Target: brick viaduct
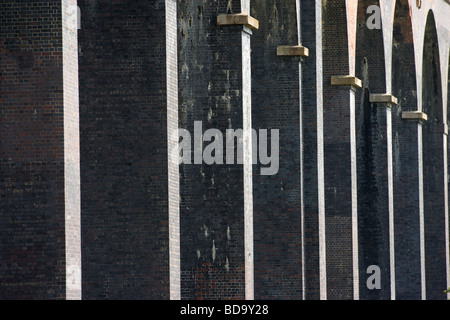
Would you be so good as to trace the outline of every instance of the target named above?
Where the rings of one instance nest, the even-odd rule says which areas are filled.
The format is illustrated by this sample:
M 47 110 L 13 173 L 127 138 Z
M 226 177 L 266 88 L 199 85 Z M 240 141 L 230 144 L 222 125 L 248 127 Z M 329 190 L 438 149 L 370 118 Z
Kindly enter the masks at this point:
M 445 0 L 154 0 L 150 1 L 100 0 L 27 1 L 9 0 L 0 2 L 0 299 L 429 299 L 447 299 L 443 291 L 450 286 L 448 170 L 448 130 L 450 22 L 450 3 Z M 244 164 L 174 164 L 169 156 L 179 142 L 173 137 L 179 127 L 194 133 L 194 121 L 202 121 L 203 129 L 244 129 Z M 279 172 L 274 175 L 260 175 L 261 164 L 252 164 L 251 129 L 279 129 Z M 367 288 L 367 269 L 374 265 L 380 268 L 380 289 Z

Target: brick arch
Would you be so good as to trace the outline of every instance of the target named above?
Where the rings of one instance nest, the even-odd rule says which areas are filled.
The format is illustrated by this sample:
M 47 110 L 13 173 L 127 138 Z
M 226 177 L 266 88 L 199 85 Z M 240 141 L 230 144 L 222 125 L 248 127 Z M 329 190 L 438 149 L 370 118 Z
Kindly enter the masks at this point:
M 380 8 L 380 1 L 366 0 L 358 0 L 356 38 L 356 58 L 355 75 L 363 81 L 363 87 L 368 88 L 370 92 L 381 93 L 385 93 L 386 89 L 385 64 L 385 58 L 382 26 L 373 28 L 372 23 L 368 19 L 380 14 L 380 24 L 381 22 L 381 10 L 368 13 L 367 9 L 371 6 L 375 6 Z
M 411 15 L 411 9 L 407 0 L 397 0 L 395 7 L 395 16 L 393 26 L 393 41 L 392 45 L 393 49 L 392 59 L 393 71 L 393 95 L 401 98 L 398 103 L 403 106 L 403 110 L 416 110 L 417 106 L 417 101 L 416 92 L 417 88 L 416 81 L 416 68 L 414 52 L 414 45 L 412 24 Z
M 424 210 L 424 232 L 426 297 L 428 299 L 444 299 L 445 297 L 440 288 L 446 288 L 446 270 L 445 227 L 444 162 L 444 131 L 442 91 L 439 48 L 436 24 L 433 12 L 430 10 L 427 17 L 424 36 L 422 83 L 422 108 L 428 117 L 428 121 L 424 122 L 422 135 L 423 143 L 423 178 Z
M 448 122 L 449 118 L 450 104 L 450 53 L 449 55 L 447 63 L 448 74 L 447 89 L 447 107 L 446 105 L 447 111 L 447 115 L 446 119 L 443 120 Z M 445 109 L 445 106 L 444 107 Z
M 443 111 L 442 90 L 440 66 L 440 57 L 436 23 L 432 9 L 430 10 L 427 18 L 424 37 L 422 84 L 423 84 L 422 93 L 423 104 L 422 109 L 428 116 L 428 122 L 443 123 Z
M 380 1 L 366 0 L 358 0 L 356 38 L 356 58 L 355 73 L 356 77 L 362 80 L 363 90 L 356 90 L 356 135 L 357 157 L 358 209 L 359 274 L 361 279 L 367 279 L 366 269 L 373 264 L 379 266 L 382 273 L 381 282 L 381 290 L 372 290 L 368 289 L 365 281 L 360 280 L 360 299 L 369 300 L 390 299 L 389 221 L 388 184 L 388 158 L 387 137 L 391 127 L 387 125 L 387 117 L 390 116 L 390 111 L 385 104 L 374 103 L 371 99 L 371 94 L 383 94 L 387 93 L 386 78 L 386 71 L 383 27 L 381 20 L 381 14 Z M 368 10 L 369 6 L 373 6 L 374 11 Z
M 419 124 L 415 121 L 406 121 L 402 119 L 403 112 L 416 111 L 418 107 L 416 73 L 412 20 L 411 21 L 412 11 L 408 0 L 397 0 L 395 5 L 392 40 L 392 94 L 398 98 L 398 104 L 393 106 L 392 111 L 393 176 L 394 216 L 395 279 L 396 299 L 421 299 L 421 270 L 420 247 L 420 201 L 419 178 L 419 161 L 417 157 L 419 145 Z

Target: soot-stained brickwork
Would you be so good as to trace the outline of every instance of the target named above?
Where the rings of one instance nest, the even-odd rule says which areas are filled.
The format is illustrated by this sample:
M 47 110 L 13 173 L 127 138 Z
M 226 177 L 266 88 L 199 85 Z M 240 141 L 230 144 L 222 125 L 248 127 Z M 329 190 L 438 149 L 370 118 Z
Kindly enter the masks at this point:
M 293 299 L 297 300 L 338 299 L 387 300 L 392 299 L 447 299 L 443 291 L 450 286 L 450 257 L 448 197 L 448 97 L 450 36 L 449 1 L 287 0 L 191 0 L 128 1 L 82 0 L 26 1 L 10 0 L 0 3 L 0 299 L 190 299 Z M 261 130 L 268 130 L 268 153 L 270 157 L 273 130 L 278 130 L 278 171 L 262 175 Z M 243 139 L 234 138 L 234 161 L 227 164 L 226 132 L 243 129 Z M 213 145 L 215 164 L 202 157 Z M 243 145 L 243 161 L 238 163 L 238 143 Z M 186 141 L 178 135 L 188 132 L 192 140 Z M 212 137 L 202 136 L 209 129 L 214 129 Z
M 356 131 L 360 133 L 356 138 L 357 157 L 358 211 L 359 268 L 359 275 L 363 280 L 366 276 L 366 268 L 372 265 L 378 265 L 384 277 L 381 278 L 381 290 L 370 290 L 366 285 L 365 280 L 359 283 L 360 299 L 390 299 L 391 287 L 389 225 L 389 197 L 393 195 L 389 190 L 389 180 L 392 176 L 388 169 L 389 154 L 388 137 L 391 133 L 392 127 L 388 122 L 391 117 L 391 111 L 392 105 L 374 102 L 373 94 L 386 94 L 386 78 L 384 68 L 384 49 L 382 29 L 370 29 L 367 19 L 366 10 L 373 2 L 367 1 L 358 7 L 357 24 L 357 42 L 355 74 L 362 80 L 363 88 L 356 93 Z
M 84 299 L 169 299 L 169 252 L 167 126 L 166 35 L 165 1 L 144 2 L 116 1 L 79 1 L 78 4 L 82 10 L 82 27 L 79 32 L 80 92 L 81 170 L 82 245 L 83 295 Z
M 2 14 L 0 32 L 1 115 L 0 188 L 1 251 L 0 256 L 1 281 L 0 299 L 68 299 L 81 297 L 80 267 L 79 218 L 79 175 L 78 138 L 78 100 L 76 31 L 68 24 L 66 7 L 59 1 L 7 1 L 0 4 Z
M 185 299 L 245 299 L 244 232 L 244 187 L 243 164 L 226 164 L 224 152 L 224 164 L 212 165 L 198 164 L 192 155 L 192 164 L 181 164 L 180 169 L 180 182 L 181 210 L 180 214 L 181 240 L 181 297 Z M 192 147 L 194 152 L 194 122 L 201 122 L 200 134 L 209 129 L 217 129 L 225 135 L 227 129 L 243 129 L 243 36 L 243 26 L 217 26 L 216 21 L 219 14 L 241 13 L 241 4 L 236 0 L 231 7 L 224 2 L 181 1 L 178 8 L 179 22 L 179 44 L 180 128 L 187 129 L 192 135 Z M 206 143 L 201 146 L 202 151 Z
M 398 104 L 392 107 L 393 127 L 392 131 L 393 137 L 393 163 L 394 167 L 393 174 L 395 199 L 394 203 L 395 221 L 394 241 L 396 270 L 404 270 L 396 273 L 396 294 L 398 299 L 421 299 L 421 294 L 420 231 L 420 206 L 419 177 L 419 163 L 416 155 L 419 154 L 418 132 L 421 124 L 416 121 L 405 122 L 402 118 L 402 111 L 417 111 L 417 88 L 416 69 L 414 55 L 414 43 L 412 22 L 409 15 L 409 6 L 408 1 L 397 1 L 395 7 L 395 16 L 393 24 L 392 71 L 392 94 L 398 98 Z
M 256 130 L 265 129 L 278 129 L 281 142 L 279 153 L 280 169 L 276 175 L 265 176 L 260 173 L 261 164 L 255 165 L 253 181 L 255 244 L 255 298 L 260 299 L 302 299 L 301 200 L 296 195 L 301 193 L 301 166 L 299 142 L 300 138 L 300 120 L 301 102 L 299 92 L 300 88 L 301 56 L 277 56 L 277 47 L 287 45 L 299 45 L 299 38 L 296 5 L 294 1 L 281 3 L 276 1 L 267 1 L 263 3 L 255 2 L 251 9 L 252 14 L 258 17 L 261 27 L 252 37 L 253 85 L 252 89 L 253 113 L 253 126 Z

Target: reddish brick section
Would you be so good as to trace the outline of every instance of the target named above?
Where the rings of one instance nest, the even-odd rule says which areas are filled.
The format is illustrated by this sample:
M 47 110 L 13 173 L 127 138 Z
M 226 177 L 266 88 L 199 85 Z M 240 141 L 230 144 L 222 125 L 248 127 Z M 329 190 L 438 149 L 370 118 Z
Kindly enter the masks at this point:
M 353 252 L 352 244 L 353 238 L 352 232 L 354 225 L 352 220 L 354 207 L 354 177 L 352 167 L 353 157 L 352 150 L 355 146 L 352 137 L 354 133 L 354 89 L 349 86 L 331 86 L 331 77 L 349 75 L 352 69 L 349 65 L 349 42 L 347 32 L 347 12 L 345 2 L 338 0 L 330 0 L 323 8 L 323 30 L 325 35 L 323 44 L 324 54 L 324 113 L 323 117 L 324 125 L 324 163 L 325 173 L 324 177 L 325 189 L 326 242 L 327 288 L 327 299 L 353 299 L 354 295 Z
M 0 50 L 1 54 L 0 67 L 1 137 L 0 160 L 0 238 L 0 299 L 53 299 L 80 298 L 79 271 L 71 279 L 75 281 L 70 291 L 66 284 L 66 270 L 69 260 L 79 258 L 79 242 L 71 240 L 79 230 L 77 216 L 79 179 L 76 169 L 78 160 L 76 151 L 78 116 L 77 110 L 76 43 L 70 43 L 70 37 L 63 40 L 63 34 L 67 27 L 63 22 L 63 12 L 61 1 L 4 1 L 0 4 L 1 22 Z M 65 220 L 70 214 L 74 218 Z M 63 77 L 71 75 L 71 80 Z M 66 151 L 65 145 L 71 146 Z M 63 71 L 64 61 L 67 65 Z

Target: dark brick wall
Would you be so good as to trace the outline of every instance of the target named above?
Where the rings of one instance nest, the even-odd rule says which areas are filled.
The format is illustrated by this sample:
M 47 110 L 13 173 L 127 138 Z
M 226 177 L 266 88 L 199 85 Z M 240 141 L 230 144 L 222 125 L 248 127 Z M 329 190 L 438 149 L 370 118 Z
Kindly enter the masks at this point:
M 254 166 L 253 181 L 255 248 L 255 299 L 302 299 L 302 290 L 301 201 L 300 118 L 300 76 L 299 57 L 277 57 L 277 45 L 295 45 L 299 43 L 297 27 L 296 1 L 271 1 L 254 2 L 251 12 L 260 22 L 260 28 L 252 38 L 252 62 L 253 68 L 252 77 L 253 125 L 254 129 L 278 129 L 280 134 L 279 149 L 280 168 L 277 174 L 263 177 L 260 172 L 260 164 Z
M 347 29 L 346 4 L 341 1 L 327 1 L 323 9 L 323 28 L 324 40 L 323 44 L 324 78 L 324 113 L 323 117 L 324 127 L 324 167 L 326 231 L 327 295 L 328 299 L 353 299 L 353 270 L 352 231 L 352 171 L 352 158 L 351 154 L 352 144 L 351 138 L 354 122 L 354 116 L 352 116 L 355 106 L 351 101 L 354 89 L 349 86 L 331 86 L 331 76 L 344 76 L 350 74 L 349 57 L 349 43 Z
M 134 1 L 78 1 L 82 14 L 82 28 L 79 33 L 80 53 L 80 104 L 81 162 L 83 299 L 169 299 L 168 183 L 167 138 L 165 1 L 159 0 L 150 2 Z
M 305 284 L 304 293 L 305 299 L 319 299 L 321 285 L 320 272 L 321 274 L 320 264 L 319 223 L 320 215 L 324 215 L 325 206 L 324 199 L 323 166 L 324 157 L 323 150 L 323 89 L 322 73 L 323 69 L 322 54 L 322 26 L 321 21 L 322 13 L 321 0 L 314 1 L 301 1 L 301 34 L 302 44 L 309 49 L 309 57 L 305 59 L 302 75 L 302 141 L 303 155 L 302 159 L 303 165 L 302 172 L 303 196 L 302 203 L 304 215 L 303 224 L 303 242 L 304 270 L 303 279 Z M 322 287 L 324 287 L 326 279 L 322 279 Z
M 402 111 L 416 111 L 418 103 L 417 98 L 416 73 L 411 17 L 407 1 L 396 1 L 395 16 L 393 32 L 392 92 L 398 99 L 398 104 L 392 108 L 393 126 L 393 159 L 394 205 L 395 221 L 394 219 L 396 278 L 396 298 L 400 300 L 411 299 L 421 299 L 420 237 L 419 222 L 419 163 L 417 155 L 419 151 L 418 136 L 418 121 L 408 121 L 402 120 Z
M 445 225 L 444 170 L 444 149 L 442 97 L 442 87 L 440 79 L 439 52 L 434 16 L 430 13 L 426 23 L 422 79 L 423 87 L 422 91 L 423 105 L 423 110 L 428 116 L 428 120 L 423 125 L 423 164 L 424 186 L 424 212 L 425 248 L 426 294 L 428 299 L 445 299 L 446 297 L 438 287 L 447 287 L 446 276 Z
M 356 129 L 357 161 L 358 174 L 357 178 L 358 186 L 358 225 L 360 284 L 360 299 L 364 300 L 385 299 L 391 299 L 390 290 L 389 227 L 388 176 L 388 132 L 393 129 L 387 124 L 387 115 L 391 115 L 386 104 L 370 103 L 370 93 L 380 94 L 387 93 L 386 82 L 383 36 L 382 29 L 369 29 L 366 22 L 368 17 L 366 10 L 371 4 L 379 5 L 379 3 L 371 1 L 360 1 L 358 9 L 356 55 L 356 76 L 363 81 L 363 89 L 357 91 L 356 100 Z M 372 265 L 380 266 L 381 276 L 381 290 L 368 290 L 366 280 L 369 276 L 366 272 L 367 268 Z
M 422 9 L 416 10 L 414 1 L 396 0 L 392 49 L 380 30 L 368 30 L 366 7 L 379 1 L 359 0 L 356 48 L 349 41 L 349 7 L 357 1 L 328 0 L 305 1 L 283 0 L 251 1 L 251 15 L 260 20 L 261 26 L 250 37 L 241 26 L 217 27 L 217 14 L 242 12 L 250 1 L 157 0 L 153 1 L 79 1 L 82 21 L 78 45 L 75 32 L 66 25 L 70 14 L 62 4 L 75 1 L 25 1 L 13 0 L 0 3 L 0 279 L 0 299 L 76 299 L 82 296 L 78 285 L 82 260 L 83 299 L 242 299 L 248 296 L 260 299 L 352 299 L 357 292 L 360 299 L 390 299 L 388 183 L 392 177 L 395 239 L 395 286 L 397 299 L 422 299 L 422 285 L 428 299 L 445 299 L 446 275 L 445 238 L 446 188 L 446 143 L 443 90 L 448 85 L 441 78 L 441 65 L 449 40 L 436 34 L 446 21 L 426 20 L 429 9 L 442 10 L 441 1 L 423 1 Z M 179 126 L 194 133 L 194 121 L 202 121 L 204 129 L 241 129 L 250 110 L 254 129 L 280 129 L 280 170 L 275 176 L 260 176 L 260 165 L 254 165 L 251 184 L 242 165 L 174 165 L 167 158 L 175 143 L 167 136 Z M 392 109 L 392 176 L 389 176 L 389 108 L 369 102 L 369 93 L 387 93 L 392 76 L 392 94 L 400 100 Z M 300 3 L 301 43 L 310 49 L 309 58 L 276 57 L 276 46 L 298 44 L 296 3 Z M 354 66 L 364 89 L 330 86 L 330 77 L 352 74 Z M 381 267 L 382 290 L 366 290 L 367 268 L 371 263 Z M 415 48 L 411 21 L 425 27 L 425 48 Z M 428 122 L 404 121 L 401 112 L 421 109 L 430 116 Z M 359 240 L 359 288 L 354 288 L 353 263 L 356 259 L 353 244 Z M 415 57 L 423 59 L 423 72 L 416 74 Z M 251 77 L 242 62 L 251 58 Z M 244 252 L 254 244 L 254 260 Z M 358 212 L 358 226 L 352 222 L 356 208 Z M 249 219 L 254 218 L 253 230 L 247 229 Z M 80 96 L 80 127 L 78 121 L 78 92 Z M 385 1 L 386 22 L 390 12 Z M 245 93 L 250 82 L 254 90 Z M 252 111 L 245 103 L 252 99 Z M 77 57 L 79 53 L 79 91 Z M 353 238 L 357 226 L 359 239 Z
M 244 252 L 244 209 L 243 166 L 235 164 L 227 165 L 208 165 L 204 164 L 180 165 L 181 237 L 181 299 L 243 299 L 245 295 Z M 229 8 L 226 2 L 180 1 L 178 9 L 179 21 L 179 96 L 180 128 L 188 129 L 194 140 L 194 121 L 202 121 L 204 131 L 210 128 L 219 129 L 224 135 L 226 129 L 243 129 L 242 92 L 242 26 L 230 26 L 218 27 L 216 22 L 218 14 L 239 13 L 241 9 L 239 1 L 232 1 Z
M 66 246 L 65 219 L 67 214 L 65 204 L 77 204 L 77 195 L 65 190 L 65 185 L 79 185 L 76 174 L 65 177 L 65 171 L 70 164 L 65 164 L 65 142 L 69 143 L 63 120 L 77 126 L 76 93 L 67 92 L 63 78 L 63 52 L 72 58 L 67 58 L 67 74 L 71 74 L 70 68 L 76 68 L 76 59 L 63 47 L 63 13 L 61 1 L 3 1 L 0 5 L 0 101 L 1 105 L 0 190 L 0 271 L 0 299 L 66 299 Z M 72 84 L 71 90 L 76 91 L 76 82 Z M 72 157 L 76 160 L 77 154 L 73 152 Z M 76 127 L 71 133 L 76 136 Z

